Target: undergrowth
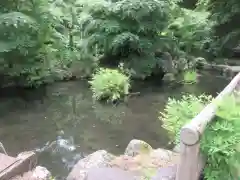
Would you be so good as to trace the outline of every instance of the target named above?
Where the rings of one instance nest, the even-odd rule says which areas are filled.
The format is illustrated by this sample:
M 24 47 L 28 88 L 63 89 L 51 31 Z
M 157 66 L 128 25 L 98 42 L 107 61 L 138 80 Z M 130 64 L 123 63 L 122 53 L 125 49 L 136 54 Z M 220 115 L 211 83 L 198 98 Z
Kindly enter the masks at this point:
M 239 119 L 240 115 L 240 105 L 234 97 L 235 96 L 225 97 L 225 99 L 219 104 L 219 108 L 216 113 L 216 116 L 213 122 L 208 125 L 201 140 L 201 150 L 203 154 L 207 157 L 207 162 L 206 166 L 204 170 L 204 175 L 206 180 L 233 180 L 240 176 L 236 170 L 239 169 L 240 159 L 239 147 L 240 137 L 240 123 Z M 202 110 L 204 106 L 212 100 L 212 97 L 204 95 L 199 96 L 189 95 L 185 95 L 179 100 L 173 99 L 169 99 L 169 100 L 163 113 L 161 113 L 160 119 L 163 120 L 163 127 L 169 132 L 170 136 L 175 143 L 175 144 L 179 144 L 179 133 L 182 126 L 189 122 L 193 118 Z

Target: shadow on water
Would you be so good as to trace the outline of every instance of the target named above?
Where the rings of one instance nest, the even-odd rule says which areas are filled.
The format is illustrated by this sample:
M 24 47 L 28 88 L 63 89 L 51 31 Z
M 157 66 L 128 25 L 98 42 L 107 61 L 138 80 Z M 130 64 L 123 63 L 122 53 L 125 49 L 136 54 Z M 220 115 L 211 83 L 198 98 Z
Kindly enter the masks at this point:
M 99 149 L 105 149 L 112 153 L 117 154 L 122 153 L 130 140 L 134 138 L 145 140 L 154 147 L 169 148 L 167 134 L 165 130 L 161 128 L 161 121 L 158 119 L 159 111 L 163 110 L 168 97 L 173 97 L 180 98 L 182 93 L 191 93 L 198 94 L 205 93 L 215 95 L 228 83 L 222 78 L 209 75 L 205 75 L 200 78 L 198 83 L 194 85 L 174 86 L 176 87 L 165 85 L 159 86 L 146 83 L 141 83 L 133 89 L 140 92 L 140 96 L 131 96 L 127 102 L 114 106 L 101 104 L 93 101 L 87 83 L 81 81 L 58 83 L 33 91 L 22 91 L 18 89 L 11 94 L 9 91 L 6 93 L 1 92 L 0 103 L 0 140 L 5 146 L 10 155 L 15 155 L 22 151 L 30 150 L 38 148 L 43 148 L 46 143 L 57 142 L 55 146 L 44 150 L 40 154 L 39 163 L 45 166 L 57 176 L 64 177 L 68 174 L 70 168 L 81 158 Z M 73 146 L 77 149 L 68 148 Z

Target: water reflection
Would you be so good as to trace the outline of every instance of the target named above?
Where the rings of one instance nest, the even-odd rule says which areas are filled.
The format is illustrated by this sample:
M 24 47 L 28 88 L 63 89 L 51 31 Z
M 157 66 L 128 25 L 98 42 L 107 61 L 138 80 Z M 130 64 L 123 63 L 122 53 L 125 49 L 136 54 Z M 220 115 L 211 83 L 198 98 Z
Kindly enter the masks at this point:
M 199 83 L 195 85 L 177 86 L 155 86 L 147 84 L 138 85 L 137 89 L 140 93 L 140 96 L 131 96 L 128 102 L 120 104 L 116 106 L 106 105 L 93 101 L 86 82 L 76 82 L 58 83 L 47 87 L 41 91 L 24 92 L 24 97 L 18 96 L 1 97 L 0 106 L 0 140 L 5 146 L 8 153 L 14 155 L 22 151 L 29 150 L 38 148 L 40 164 L 45 166 L 56 175 L 63 177 L 67 175 L 71 167 L 81 158 L 94 151 L 101 149 L 105 149 L 115 154 L 119 154 L 123 152 L 129 141 L 134 138 L 145 140 L 154 147 L 168 147 L 168 137 L 166 131 L 161 128 L 161 121 L 158 120 L 159 111 L 163 110 L 166 100 L 170 97 L 180 97 L 182 92 L 189 92 L 197 94 L 205 93 L 216 95 L 228 82 L 221 78 L 217 78 L 211 75 L 206 75 L 201 77 Z M 52 148 L 45 148 L 53 142 L 56 142 Z

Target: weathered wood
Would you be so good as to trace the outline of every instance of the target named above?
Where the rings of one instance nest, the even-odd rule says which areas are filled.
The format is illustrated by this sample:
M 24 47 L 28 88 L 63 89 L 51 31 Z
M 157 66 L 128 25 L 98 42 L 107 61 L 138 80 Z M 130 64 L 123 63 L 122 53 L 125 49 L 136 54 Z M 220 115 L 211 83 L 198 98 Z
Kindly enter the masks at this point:
M 11 157 L 11 161 L 12 160 L 6 167 L 1 169 L 0 174 L 0 180 L 8 180 L 13 177 L 18 175 L 23 174 L 23 173 L 33 169 L 36 165 L 36 154 L 33 152 L 24 152 L 20 154 L 13 160 Z
M 204 161 L 200 154 L 200 138 L 203 133 L 207 125 L 214 117 L 219 104 L 215 103 L 222 101 L 224 96 L 232 94 L 234 90 L 239 90 L 240 74 L 239 72 L 233 79 L 216 98 L 201 111 L 196 117 L 192 119 L 193 120 L 182 128 L 180 134 L 180 162 L 178 166 L 177 175 L 176 180 L 198 180 L 202 169 L 204 165 Z
M 17 161 L 16 158 L 8 156 L 4 154 L 1 154 L 0 152 L 0 171 L 1 173 L 4 169 Z
M 198 180 L 200 176 L 202 170 L 205 164 L 205 161 L 203 157 L 200 153 L 200 143 L 198 143 L 192 146 L 190 146 L 186 145 L 182 143 L 180 145 L 181 149 L 180 158 L 180 163 L 178 164 L 177 175 L 176 180 Z

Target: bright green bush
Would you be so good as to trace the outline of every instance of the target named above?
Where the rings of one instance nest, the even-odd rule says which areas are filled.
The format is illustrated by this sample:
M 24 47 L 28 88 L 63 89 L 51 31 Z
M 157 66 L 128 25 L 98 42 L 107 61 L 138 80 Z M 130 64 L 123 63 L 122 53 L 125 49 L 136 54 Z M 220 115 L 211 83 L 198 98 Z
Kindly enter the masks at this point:
M 240 143 L 240 123 L 239 119 L 240 115 L 240 105 L 234 97 L 235 96 L 229 96 L 231 97 L 226 97 L 220 105 L 220 107 L 217 112 L 217 116 L 215 119 L 215 121 L 208 126 L 206 131 L 203 136 L 201 143 L 201 149 L 203 154 L 207 155 L 208 159 L 207 166 L 204 173 L 207 180 L 227 180 L 225 179 L 234 180 L 239 180 L 240 156 L 240 151 L 239 147 Z
M 168 132 L 171 139 L 176 144 L 180 143 L 179 142 L 179 136 L 180 130 L 183 125 L 187 123 L 202 110 L 205 104 L 209 102 L 212 98 L 211 96 L 203 95 L 197 97 L 193 95 L 183 95 L 181 99 L 177 100 L 173 98 L 169 98 L 169 99 L 165 107 L 164 111 L 160 113 L 160 115 L 159 119 L 163 121 L 163 128 L 165 128 Z
M 209 11 L 210 13 L 210 20 L 214 22 L 214 27 L 213 25 L 212 31 L 214 32 L 214 36 L 212 37 L 211 48 L 211 52 L 216 56 L 232 56 L 232 49 L 237 47 L 238 45 L 239 47 L 240 29 L 239 21 L 240 11 L 240 1 L 238 0 L 232 0 L 228 1 L 224 0 L 199 0 L 198 3 L 198 8 L 204 9 Z
M 93 98 L 97 100 L 105 100 L 113 102 L 118 100 L 120 99 L 129 93 L 130 84 L 129 79 L 129 77 L 121 73 L 117 70 L 109 69 L 104 69 L 102 68 L 94 74 L 92 79 L 89 83 L 91 84 L 91 88 L 93 92 Z
M 185 73 L 184 71 L 183 78 L 185 83 L 196 83 L 197 81 L 197 75 L 196 71 L 186 71 Z
M 233 96 L 226 98 L 220 106 L 217 112 L 215 120 L 210 124 L 208 126 L 202 138 L 201 143 L 201 150 L 203 154 L 207 157 L 207 163 L 205 168 L 204 173 L 206 180 L 232 180 L 236 177 L 237 169 L 239 169 L 240 161 L 240 153 L 239 149 L 240 135 L 240 123 L 239 119 L 240 115 L 240 105 L 237 101 Z M 187 96 L 183 96 L 181 100 L 169 99 L 169 100 L 164 111 L 161 115 L 160 119 L 163 120 L 163 127 L 169 132 L 170 136 L 175 143 L 175 144 L 179 143 L 179 134 L 181 127 L 187 123 L 199 113 L 203 108 L 212 98 L 209 96 L 204 95 L 198 96 L 189 95 Z

